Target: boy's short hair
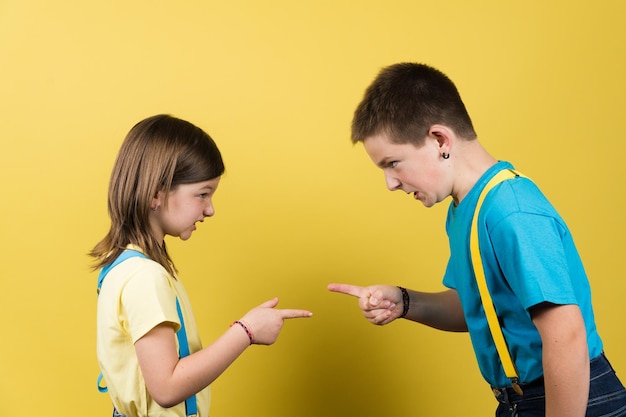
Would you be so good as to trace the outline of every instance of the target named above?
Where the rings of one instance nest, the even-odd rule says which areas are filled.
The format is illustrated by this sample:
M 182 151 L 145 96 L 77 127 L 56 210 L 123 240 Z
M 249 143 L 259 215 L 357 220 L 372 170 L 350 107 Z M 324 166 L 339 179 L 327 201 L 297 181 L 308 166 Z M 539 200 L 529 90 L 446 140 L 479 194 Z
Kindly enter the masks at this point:
M 363 98 L 354 113 L 351 138 L 353 143 L 362 142 L 372 136 L 384 133 L 395 143 L 411 143 L 421 147 L 432 125 L 439 124 L 449 127 L 460 137 L 470 140 L 475 139 L 476 135 L 472 122 L 456 87 L 450 79 L 440 71 L 425 64 L 413 63 L 400 63 L 383 68 L 376 78 L 367 89 Z

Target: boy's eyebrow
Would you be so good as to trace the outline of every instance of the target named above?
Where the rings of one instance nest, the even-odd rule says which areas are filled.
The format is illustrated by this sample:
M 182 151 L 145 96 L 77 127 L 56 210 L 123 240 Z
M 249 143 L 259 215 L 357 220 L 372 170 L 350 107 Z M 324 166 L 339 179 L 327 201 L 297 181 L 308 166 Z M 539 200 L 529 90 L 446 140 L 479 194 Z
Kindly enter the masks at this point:
M 383 168 L 387 166 L 389 164 L 389 160 L 393 158 L 390 157 L 388 156 L 384 156 L 378 163 L 375 164 L 380 168 Z

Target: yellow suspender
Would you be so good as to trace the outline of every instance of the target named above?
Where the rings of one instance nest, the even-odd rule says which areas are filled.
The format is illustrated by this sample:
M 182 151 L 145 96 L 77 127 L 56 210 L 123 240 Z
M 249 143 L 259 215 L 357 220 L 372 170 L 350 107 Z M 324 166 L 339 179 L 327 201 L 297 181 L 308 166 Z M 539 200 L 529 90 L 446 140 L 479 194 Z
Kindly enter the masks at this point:
M 522 175 L 512 170 L 506 169 L 497 173 L 486 185 L 479 196 L 473 217 L 470 236 L 470 244 L 471 258 L 478 287 L 483 306 L 491 333 L 506 376 L 512 380 L 512 386 L 519 395 L 522 395 L 522 391 L 518 384 L 519 379 L 517 370 L 509 353 L 489 291 L 487 285 L 481 257 L 480 254 L 477 225 L 479 212 L 484 199 L 488 192 L 496 185 L 505 180 L 511 179 Z

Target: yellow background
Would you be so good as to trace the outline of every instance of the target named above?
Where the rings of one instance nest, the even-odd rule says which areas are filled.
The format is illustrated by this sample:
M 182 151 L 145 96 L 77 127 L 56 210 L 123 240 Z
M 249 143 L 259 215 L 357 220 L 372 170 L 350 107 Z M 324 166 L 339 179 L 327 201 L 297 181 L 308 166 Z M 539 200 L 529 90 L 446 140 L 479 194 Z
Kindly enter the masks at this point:
M 213 386 L 212 416 L 429 416 L 492 415 L 496 403 L 479 374 L 467 335 L 443 333 L 406 322 L 376 328 L 361 318 L 354 299 L 325 291 L 328 282 L 341 281 L 364 285 L 382 282 L 438 291 L 448 254 L 444 226 L 447 202 L 429 210 L 401 193 L 391 193 L 361 147 L 349 144 L 351 114 L 367 86 L 381 67 L 401 61 L 422 61 L 440 68 L 456 81 L 483 143 L 497 158 L 509 160 L 538 183 L 569 223 L 591 278 L 598 325 L 610 359 L 621 376 L 626 377 L 625 302 L 623 184 L 625 175 L 626 41 L 624 1 L 370 1 L 90 1 L 0 0 L 0 171 L 2 182 L 0 233 L 2 340 L 0 347 L 0 416 L 110 416 L 110 399 L 95 390 L 95 277 L 86 254 L 107 230 L 106 189 L 114 158 L 125 133 L 141 118 L 164 112 L 190 120 L 215 137 L 228 168 L 215 199 L 217 215 L 202 225 L 189 242 L 167 241 L 193 302 L 206 345 L 246 311 L 273 296 L 281 297 L 280 306 L 312 309 L 313 319 L 288 321 L 276 345 L 250 348 Z

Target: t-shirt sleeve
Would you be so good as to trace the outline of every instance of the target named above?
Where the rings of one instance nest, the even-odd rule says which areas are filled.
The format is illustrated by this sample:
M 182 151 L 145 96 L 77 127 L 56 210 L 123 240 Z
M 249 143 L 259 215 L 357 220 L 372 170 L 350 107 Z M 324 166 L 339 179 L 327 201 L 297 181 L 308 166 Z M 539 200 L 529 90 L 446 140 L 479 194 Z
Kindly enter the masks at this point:
M 457 288 L 456 283 L 456 277 L 455 277 L 453 265 L 452 258 L 450 258 L 449 257 L 444 276 L 443 281 L 442 281 L 444 286 L 451 289 L 455 289 Z
M 143 268 L 128 281 L 122 292 L 121 298 L 123 314 L 127 323 L 123 324 L 131 336 L 133 344 L 159 324 L 166 322 L 172 323 L 176 331 L 180 328 L 180 324 L 176 307 L 176 297 L 164 269 L 148 264 Z
M 562 237 L 566 231 L 555 217 L 533 213 L 517 212 L 509 215 L 497 224 L 490 233 L 496 257 L 499 265 L 508 283 L 526 310 L 542 302 L 548 302 L 556 304 L 577 304 L 575 293 L 571 283 Z

